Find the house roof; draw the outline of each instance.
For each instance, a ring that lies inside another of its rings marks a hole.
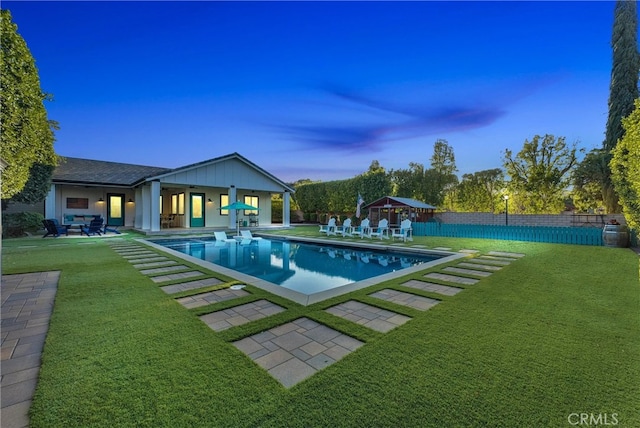
[[[167,168],[137,165],[113,162],[67,157],[62,157],[60,162],[53,172],[52,179],[53,183],[85,184],[88,185],[102,185],[131,186],[135,183],[147,177],[160,174],[171,170]]]
[[[382,207],[385,205],[390,205],[394,207],[403,206],[407,206],[412,208],[431,209],[435,210],[436,207],[421,201],[409,198],[398,197],[392,196],[386,196],[379,199],[364,206],[363,208]]]
[[[60,163],[55,169],[52,176],[53,183],[91,185],[120,186],[133,187],[146,181],[158,179],[168,174],[185,171],[233,159],[239,160],[263,175],[268,177],[292,193],[295,190],[268,172],[237,153],[227,155],[173,169],[168,168],[148,166],[68,157],[62,157]]]
[[[292,193],[296,192],[295,190],[270,173],[236,152],[230,154],[214,158],[196,163],[173,169],[163,171],[152,176],[144,177],[144,180],[151,180],[160,178],[166,175],[190,170],[209,165],[226,161],[231,159],[235,159],[239,160],[257,171],[261,174],[268,177]]]

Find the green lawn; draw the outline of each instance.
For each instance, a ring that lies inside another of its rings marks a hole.
[[[52,239],[28,238],[3,241],[2,274],[57,270],[62,273],[43,357],[40,379],[31,410],[31,427],[196,427],[478,427],[569,427],[570,413],[615,414],[620,427],[640,427],[640,293],[638,256],[629,249],[486,240],[419,237],[413,243],[433,247],[521,252],[527,256],[452,297],[421,293],[444,301],[425,313],[368,298],[372,290],[390,287],[421,294],[418,290],[402,288],[405,277],[305,308],[251,287],[252,300],[265,297],[287,308],[284,313],[216,334],[197,318],[198,314],[237,304],[228,302],[198,310],[186,310],[108,246],[105,239]],[[360,349],[289,390],[283,387],[229,342],[305,315],[366,342]],[[326,306],[351,299],[377,304],[412,317],[411,321],[384,335],[323,312]],[[300,228],[282,233],[317,236],[317,228]]]

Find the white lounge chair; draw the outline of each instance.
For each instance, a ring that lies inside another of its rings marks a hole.
[[[370,237],[371,230],[370,226],[370,222],[368,218],[362,220],[361,225],[352,229],[352,235],[360,236],[362,238],[366,237]]]
[[[353,236],[352,234],[353,228],[350,223],[352,223],[351,218],[347,218],[343,223],[343,225],[339,226],[336,227],[336,233],[340,234],[344,237],[349,236]]]
[[[328,225],[320,225],[320,230],[318,230],[322,233],[326,233],[327,236],[332,235],[336,235],[336,219],[332,217],[333,218],[330,218],[327,224]]]
[[[241,230],[240,232],[242,240],[244,241],[245,240],[255,241],[263,239],[262,237],[257,237],[253,236],[251,231],[249,230]]]
[[[398,238],[403,240],[403,242],[409,241],[413,241],[412,234],[412,228],[411,224],[412,224],[411,220],[406,219],[401,222],[400,228],[394,228],[391,235],[392,239]]]
[[[232,238],[228,238],[225,232],[221,231],[215,231],[214,234],[215,240],[219,242],[229,243],[233,242],[234,243],[239,242]]]
[[[370,236],[372,238],[386,239],[389,239],[389,234],[388,221],[387,219],[383,219],[381,220],[380,220],[377,227],[372,229],[372,233],[371,231]]]

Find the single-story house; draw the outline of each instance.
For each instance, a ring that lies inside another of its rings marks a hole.
[[[433,218],[436,207],[418,200],[407,198],[391,196],[385,196],[362,207],[369,211],[369,218],[373,224],[377,224],[380,219],[387,219],[391,227],[395,226],[399,226],[402,221],[407,218],[414,222],[426,222]]]
[[[165,228],[236,228],[237,222],[253,226],[271,226],[271,195],[281,193],[283,201],[282,226],[290,226],[290,196],[294,191],[291,187],[239,154],[233,153],[228,155],[173,169],[67,157],[63,159],[53,172],[51,189],[45,201],[45,218],[57,218],[64,224],[71,224],[79,218],[101,215],[108,225],[135,229],[147,233],[159,232]],[[223,207],[238,200],[258,210],[222,210]]]

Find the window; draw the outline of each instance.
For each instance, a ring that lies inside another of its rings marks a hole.
[[[66,208],[75,209],[88,209],[89,204],[88,202],[88,198],[67,198],[66,201]]]
[[[259,208],[259,197],[255,196],[244,196],[244,203],[254,207]],[[256,214],[257,216],[258,212],[259,211],[255,210],[244,210],[244,215]]]
[[[173,194],[171,197],[171,214],[173,214],[184,215],[185,211],[185,195],[184,193],[180,193],[178,194]]]
[[[227,194],[221,194],[220,197],[220,207],[229,205],[229,195]],[[222,215],[227,215],[229,214],[229,210],[222,210],[221,208],[220,213]]]
[[[179,193],[178,196],[178,214],[180,215],[184,215],[185,211],[185,194],[183,193]]]
[[[177,194],[173,194],[171,197],[171,214],[175,214],[174,215],[178,213],[178,196]]]

